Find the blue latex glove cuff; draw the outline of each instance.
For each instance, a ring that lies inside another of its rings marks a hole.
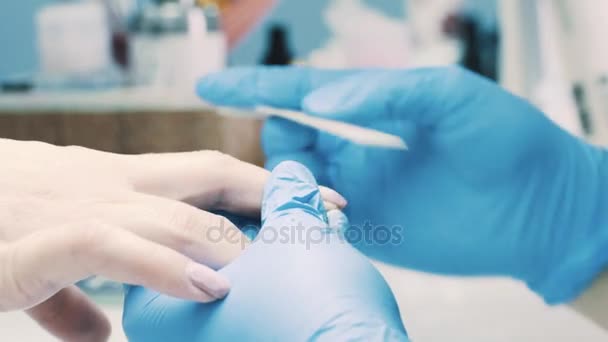
[[[591,201],[587,202],[581,201],[571,205],[576,206],[590,205],[595,208],[589,224],[591,228],[583,227],[570,227],[574,229],[585,230],[589,231],[584,239],[576,244],[572,250],[568,251],[569,255],[544,277],[535,281],[528,282],[528,286],[542,297],[546,303],[552,305],[563,304],[573,301],[584,292],[608,265],[608,151],[603,149],[596,153],[591,152],[590,156],[599,155],[598,164],[596,191],[598,197],[592,197]]]
[[[599,243],[595,243],[591,248],[580,250],[572,256],[549,277],[542,282],[527,284],[531,289],[542,296],[546,303],[552,305],[564,304],[573,301],[584,292],[601,272],[605,269],[608,262],[608,236],[598,239]]]

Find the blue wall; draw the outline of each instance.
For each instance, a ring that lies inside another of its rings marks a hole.
[[[274,22],[280,22],[288,25],[290,32],[291,47],[296,57],[305,57],[312,50],[322,45],[328,37],[329,32],[321,14],[331,1],[325,0],[281,0],[265,23],[249,34],[246,40],[239,45],[232,54],[231,63],[236,65],[245,64],[252,64],[258,62],[264,51],[266,39],[265,35],[269,25]],[[381,10],[389,16],[402,17],[405,12],[403,8],[404,0],[365,0],[366,3]]]
[[[299,57],[307,56],[308,52],[322,44],[328,38],[328,31],[320,14],[328,4],[330,0],[281,0],[269,18],[268,22],[254,30],[237,48],[231,57],[231,64],[253,64],[258,62],[263,52],[265,41],[265,33],[269,22],[279,21],[289,25],[292,51]],[[53,0],[1,0],[0,9],[0,78],[16,73],[33,72],[37,69],[37,57],[35,38],[34,17],[36,10],[45,4],[53,3]],[[404,1],[396,0],[366,0],[367,3],[382,10],[389,15],[400,17],[404,13],[403,6]]]
[[[34,14],[40,6],[53,2],[52,0],[3,0],[0,6],[0,77],[16,73],[25,72],[31,72],[37,68],[37,56],[35,39]]]

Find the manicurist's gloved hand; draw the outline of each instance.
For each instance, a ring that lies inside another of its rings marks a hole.
[[[232,291],[223,301],[207,304],[191,302],[160,295],[142,287],[131,287],[126,294],[123,321],[124,329],[130,341],[230,341],[234,340],[287,341],[317,340],[322,341],[366,340],[375,341],[408,341],[395,300],[384,279],[367,259],[343,239],[339,229],[347,223],[343,213],[335,209],[326,214],[318,187],[312,175],[300,163],[284,162],[275,169],[266,187],[262,211],[263,225],[256,241],[220,273],[231,280]]]
[[[365,252],[385,261],[432,272],[463,275],[505,275],[523,280],[549,303],[569,301],[579,294],[605,265],[608,258],[608,172],[605,150],[589,145],[561,130],[533,106],[484,79],[457,68],[405,70],[326,71],[294,67],[286,68],[235,69],[209,76],[200,83],[198,90],[202,98],[219,105],[246,107],[266,105],[302,110],[313,115],[348,121],[400,135],[409,143],[409,152],[364,147],[279,119],[271,119],[266,123],[263,139],[269,167],[284,159],[298,160],[308,166],[320,180],[343,194],[350,202],[347,212],[353,224],[361,226],[347,236]]]

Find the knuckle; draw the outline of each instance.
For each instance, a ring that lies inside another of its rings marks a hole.
[[[111,261],[111,255],[108,254],[106,247],[121,238],[118,236],[118,229],[98,221],[93,220],[91,221],[85,221],[68,228],[72,231],[68,232],[72,237],[69,241],[67,248],[75,263],[86,272],[89,274],[94,274],[100,269],[106,268]]]
[[[114,233],[116,229],[98,221],[92,220],[91,221],[87,220],[69,227],[71,239],[69,239],[68,248],[72,256],[76,257],[89,256],[98,254],[101,248],[111,241],[111,237]]]
[[[98,150],[91,149],[86,147],[75,145],[70,145],[66,146],[56,147],[62,149],[63,152],[71,157],[87,158],[91,157],[95,157],[98,161],[102,161],[105,163],[112,161],[114,167],[123,166],[119,163],[123,160],[115,157],[119,155],[106,152]]]
[[[187,205],[180,203],[176,203],[173,207],[169,209],[170,214],[169,219],[169,224],[175,228],[178,232],[178,236],[185,242],[190,242],[201,238],[198,236],[202,235],[205,222],[201,220],[200,215],[196,213],[196,209],[189,208]]]
[[[78,156],[89,153],[93,150],[81,146],[73,145],[68,145],[70,146],[66,146],[60,147],[63,151],[70,154],[71,155],[78,155]]]
[[[208,240],[212,237],[216,239],[220,238],[226,234],[227,230],[231,230],[230,229],[232,225],[226,218],[219,215],[209,214],[207,218],[206,231],[206,237]]]
[[[187,246],[200,243],[204,241],[215,240],[221,239],[225,233],[225,229],[230,227],[227,220],[222,216],[204,212],[197,212],[199,209],[188,209],[174,209],[173,220],[177,234],[178,244],[182,246]]]
[[[195,152],[200,154],[201,158],[196,158],[196,167],[200,169],[203,174],[205,174],[206,184],[205,190],[206,196],[206,208],[215,208],[223,203],[230,183],[229,180],[245,167],[245,163],[230,155],[218,151],[210,150]]]
[[[214,150],[210,150],[206,151],[201,151],[200,153],[204,154],[205,158],[211,161],[212,165],[212,166],[225,167],[234,164],[237,160],[233,157],[227,154]]]

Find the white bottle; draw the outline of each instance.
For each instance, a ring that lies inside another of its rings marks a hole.
[[[36,21],[38,41],[39,61],[42,77],[46,80],[63,80],[57,83],[95,83],[95,78],[101,75],[108,75],[108,71],[114,68],[111,52],[111,35],[106,11],[103,5],[97,1],[78,1],[48,5],[42,8],[36,16]]]
[[[219,10],[215,5],[208,5],[202,8],[198,7],[191,7],[188,14],[188,29],[190,49],[189,78],[190,85],[195,85],[198,80],[205,75],[214,72],[220,71],[226,67],[227,44],[225,35],[220,25]]]

